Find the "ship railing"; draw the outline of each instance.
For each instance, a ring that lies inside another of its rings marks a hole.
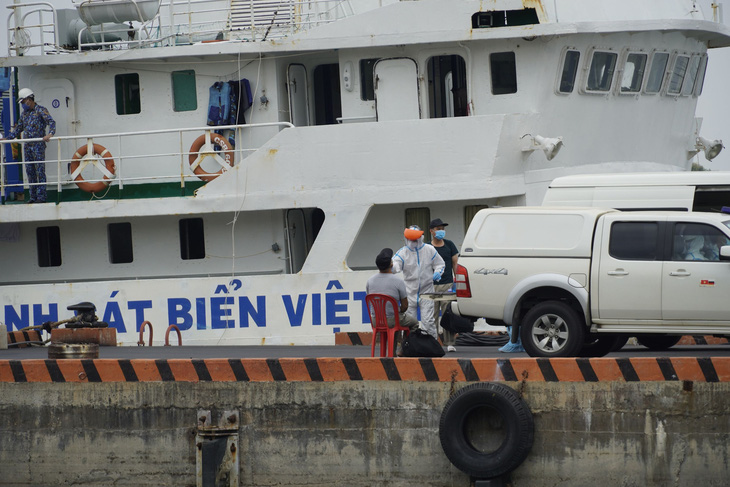
[[[76,7],[79,15],[85,26],[79,30],[76,41],[77,51],[93,49],[120,49],[142,47],[160,42],[157,35],[161,21],[160,14],[162,0],[82,0]],[[69,26],[69,30],[76,30]]]
[[[54,137],[47,143],[45,160],[47,177],[46,183],[24,183],[26,187],[45,185],[49,189],[54,189],[59,193],[76,187],[76,178],[80,175],[85,183],[110,183],[105,191],[115,185],[122,191],[125,185],[147,183],[178,183],[182,190],[192,181],[200,180],[191,167],[190,156],[198,157],[200,153],[191,151],[191,144],[204,133],[222,132],[227,139],[233,139],[233,166],[241,164],[249,155],[259,149],[251,144],[251,140],[267,140],[280,131],[295,126],[288,122],[271,122],[250,124],[149,130],[133,132]],[[19,161],[6,161],[4,157],[0,165],[0,194],[4,203],[11,191],[18,192],[19,183],[7,183],[6,169],[12,165],[27,166],[35,161],[25,161],[24,144],[42,142],[42,138],[0,140],[0,150],[5,156],[7,144],[20,144],[17,149]],[[89,148],[88,153],[101,146],[109,153],[80,156],[76,152],[83,148]],[[208,159],[205,171],[213,174],[222,168]],[[105,163],[105,159],[113,159],[113,171]],[[75,171],[70,167],[73,162],[79,163]],[[209,159],[215,159],[215,155],[210,155]],[[48,157],[52,151],[56,155]],[[204,152],[205,146],[199,151]],[[49,170],[55,166],[55,171]]]
[[[115,26],[107,26],[101,25],[96,31],[87,26],[78,31],[77,38],[77,52],[93,49],[125,49],[140,47],[159,42],[158,40],[144,39],[140,38],[140,34],[145,31],[145,27],[124,27],[123,25]],[[119,35],[129,38],[124,41],[120,40]]]
[[[61,17],[50,2],[15,3],[7,7],[12,10],[7,20],[8,52],[9,56],[55,54],[64,52],[103,49],[122,50],[149,47],[181,45],[205,42],[238,40],[257,41],[284,37],[307,30],[318,25],[332,22],[354,15],[351,0],[164,0],[158,3],[153,0],[84,0],[75,7],[91,25],[84,24],[80,19],[69,19],[66,13]],[[152,16],[141,10],[140,3],[155,3],[159,10]],[[102,9],[96,18],[105,20],[89,20],[96,15],[94,9]],[[72,21],[73,25],[59,25],[59,20],[65,23]],[[69,35],[73,41],[66,39]]]
[[[190,0],[183,2],[171,2],[162,6],[169,8],[170,27],[161,29],[161,39],[172,40],[176,44],[230,40],[262,41],[268,39],[285,37],[321,24],[333,22],[354,15],[351,0]],[[225,12],[224,18],[216,17],[218,12]],[[216,7],[224,2],[226,7]]]
[[[231,29],[233,38],[246,38],[252,40],[262,40],[285,37],[321,24],[330,23],[354,15],[354,10],[350,0],[231,0]]]
[[[59,44],[58,32],[55,27],[57,23],[57,13],[55,7],[49,2],[31,2],[29,3],[13,4],[6,7],[12,11],[7,20],[7,36],[8,54],[20,57],[31,50],[40,50],[41,55],[59,52]]]

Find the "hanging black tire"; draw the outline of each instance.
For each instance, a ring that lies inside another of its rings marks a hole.
[[[439,427],[439,434],[443,450],[452,464],[465,473],[478,479],[486,479],[499,477],[514,470],[524,461],[531,449],[534,438],[534,424],[531,412],[526,404],[513,389],[499,384],[486,382],[469,385],[461,389],[449,399],[442,412]]]
[[[637,335],[637,339],[638,343],[653,351],[663,351],[667,350],[678,343],[683,336],[677,335],[658,335],[650,334],[648,335]]]
[[[586,333],[584,319],[572,308],[566,303],[559,301],[546,301],[537,304],[526,313],[521,323],[520,332],[521,340],[526,352],[532,357],[571,357],[578,356],[584,344]]]

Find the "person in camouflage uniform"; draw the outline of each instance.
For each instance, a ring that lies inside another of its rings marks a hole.
[[[35,103],[33,92],[27,88],[19,90],[19,101],[22,105],[23,111],[18,122],[8,135],[8,139],[17,138],[22,131],[24,139],[43,138],[43,142],[32,142],[24,144],[25,167],[30,187],[30,196],[29,203],[46,201],[45,149],[46,143],[56,133],[56,124],[46,108]],[[48,134],[46,134],[46,127],[48,127]]]

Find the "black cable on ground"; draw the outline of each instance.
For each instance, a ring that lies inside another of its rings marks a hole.
[[[461,333],[457,335],[455,343],[456,345],[467,346],[501,346],[505,344],[509,341],[509,336],[505,333],[500,333],[499,335],[489,334],[485,332],[473,332],[471,333]]]

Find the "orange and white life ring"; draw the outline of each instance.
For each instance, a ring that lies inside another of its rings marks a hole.
[[[103,159],[105,168],[103,177],[104,181],[94,182],[95,183],[86,182],[79,171],[74,180],[79,188],[87,192],[93,193],[105,190],[109,184],[111,178],[115,173],[115,163],[111,154],[106,148],[99,144],[93,144],[92,148],[93,150],[92,155],[95,155]],[[74,154],[69,167],[69,173],[72,175],[77,172],[82,160],[87,159],[90,144],[80,147]],[[95,164],[96,162],[93,158],[90,163]]]
[[[203,181],[212,181],[226,170],[234,165],[234,154],[233,149],[227,139],[223,136],[216,133],[207,132],[195,139],[190,148],[189,161],[190,166],[194,173]],[[211,157],[222,167],[219,171],[210,173],[204,170],[201,166],[201,162],[207,157]],[[215,151],[214,144],[221,147],[220,151]]]

